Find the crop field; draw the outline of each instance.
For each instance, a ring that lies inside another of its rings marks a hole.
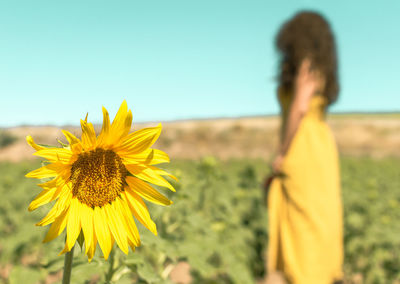
[[[193,283],[262,283],[265,263],[264,254],[268,239],[267,214],[260,185],[270,169],[265,161],[253,159],[221,160],[211,157],[194,160],[175,160],[165,167],[179,178],[180,182],[175,184],[177,193],[164,192],[175,202],[171,207],[148,206],[160,234],[155,237],[137,222],[143,245],[126,256],[118,249],[113,249],[110,259],[106,262],[101,256],[101,251],[97,249],[95,258],[90,264],[78,244],[75,250],[71,283],[173,283],[171,277],[178,262],[188,264]],[[400,158],[377,159],[357,157],[344,157],[341,162],[345,234],[345,269],[346,283],[400,283]],[[0,284],[60,283],[64,257],[57,254],[63,249],[64,235],[49,243],[43,244],[42,240],[48,229],[34,226],[49,210],[49,205],[30,213],[26,210],[30,202],[40,190],[35,181],[25,178],[25,174],[41,164],[34,160],[15,163],[0,162]]]

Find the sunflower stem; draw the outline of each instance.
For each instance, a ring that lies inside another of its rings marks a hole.
[[[74,246],[73,246],[71,250],[65,254],[64,269],[63,275],[62,284],[69,284],[70,282],[72,267],[73,258]]]
[[[105,276],[106,279],[105,280],[106,283],[111,283],[115,270],[114,272],[115,253],[115,251],[113,248],[110,253],[109,260],[109,268],[107,274]]]

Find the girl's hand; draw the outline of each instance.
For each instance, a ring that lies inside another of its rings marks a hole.
[[[272,164],[272,168],[273,174],[277,175],[281,173],[282,171],[282,165],[284,160],[284,156],[281,154],[279,154],[274,160]]]

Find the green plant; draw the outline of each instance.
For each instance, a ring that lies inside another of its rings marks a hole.
[[[0,149],[8,146],[12,144],[17,141],[17,137],[13,135],[7,131],[3,130],[0,130]]]
[[[175,161],[167,168],[181,180],[173,185],[178,189],[174,194],[164,191],[174,202],[173,206],[162,208],[148,204],[159,233],[156,237],[138,224],[143,245],[126,256],[117,249],[109,262],[97,257],[89,264],[79,247],[75,248],[72,283],[127,283],[171,283],[168,276],[177,261],[189,262],[194,283],[253,283],[264,274],[263,253],[268,240],[267,233],[267,211],[263,204],[260,183],[269,170],[266,162],[255,160],[233,160],[224,162],[210,157],[199,161]],[[395,283],[400,280],[400,176],[400,160],[396,159],[343,158],[341,164],[344,213],[344,239],[345,257],[344,270],[347,283],[356,283],[354,278],[362,278],[364,283]],[[40,162],[7,163],[1,162],[0,168],[0,282],[5,284],[22,283],[43,283],[52,279],[59,280],[64,258],[54,253],[63,249],[63,237],[44,245],[41,241],[48,228],[37,229],[33,227],[49,209],[39,209],[29,214],[26,208],[32,199],[40,190],[33,181],[22,177]]]

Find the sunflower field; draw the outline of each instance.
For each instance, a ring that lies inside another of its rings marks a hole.
[[[260,160],[241,160],[219,161],[211,156],[198,161],[176,160],[163,167],[179,178],[179,183],[169,179],[177,191],[173,193],[157,188],[175,203],[171,206],[165,207],[148,204],[150,213],[157,225],[158,237],[154,235],[137,222],[143,245],[126,255],[118,249],[113,249],[107,262],[102,257],[101,251],[97,250],[91,264],[77,243],[75,250],[71,283],[173,283],[170,276],[177,264],[183,262],[189,264],[192,283],[257,283],[264,275],[264,252],[268,241],[267,214],[260,185],[269,171],[267,163]],[[345,234],[345,261],[344,270],[347,283],[400,283],[400,160],[393,158],[376,159],[366,158],[343,158],[341,162]],[[27,209],[30,202],[41,191],[34,180],[26,179],[24,175],[40,165],[39,161],[0,164],[0,283],[8,284],[21,283],[60,283],[65,257],[57,255],[64,247],[65,233],[50,243],[41,243],[49,227],[33,226],[50,210],[52,203],[29,213]]]

